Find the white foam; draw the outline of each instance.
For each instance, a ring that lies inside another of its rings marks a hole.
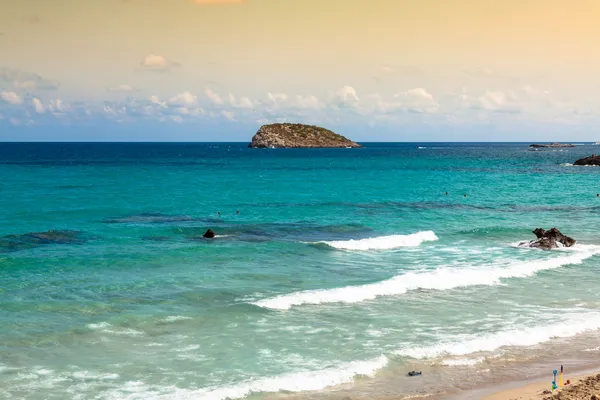
[[[212,400],[241,399],[253,393],[276,393],[281,391],[294,392],[320,390],[329,387],[351,382],[358,376],[367,376],[372,377],[376,371],[386,366],[389,360],[384,355],[371,360],[349,362],[319,370],[287,373],[276,376],[257,379],[226,386],[202,388],[198,390],[170,388],[153,388],[141,382],[129,382],[119,390],[112,390],[108,393],[108,398],[119,399],[179,399]]]
[[[189,320],[193,319],[191,317],[175,315],[176,316],[167,316],[166,318],[162,319],[162,322],[166,322],[167,323],[181,321],[185,320]]]
[[[584,260],[596,254],[600,254],[600,246],[579,245],[556,252],[568,255],[537,261],[512,262],[507,265],[477,266],[457,268],[439,268],[433,271],[425,272],[409,272],[381,282],[356,286],[350,286],[338,288],[301,291],[260,300],[252,303],[260,307],[281,310],[286,310],[292,307],[307,304],[342,303],[355,303],[374,299],[380,296],[400,295],[410,290],[423,289],[444,290],[477,285],[493,285],[500,284],[500,280],[506,278],[521,278],[530,276],[539,271],[557,268],[566,265],[579,264]]]
[[[490,352],[505,346],[531,346],[548,341],[554,338],[561,338],[570,337],[586,331],[596,330],[600,328],[600,313],[586,313],[563,315],[556,321],[545,321],[545,325],[500,331],[490,333],[453,335],[451,339],[432,346],[416,347],[409,347],[394,351],[394,354],[418,359],[431,358],[450,355],[459,356],[481,352]]]
[[[105,329],[111,326],[109,323],[105,322],[99,322],[101,323],[93,324],[87,324],[87,327],[90,329]]]
[[[445,366],[471,366],[476,365],[484,361],[486,359],[482,357],[478,357],[476,358],[466,358],[452,359],[448,359],[442,360],[441,364]]]
[[[357,240],[337,241],[323,241],[317,243],[323,243],[333,248],[345,250],[357,250],[361,251],[372,250],[387,250],[402,247],[413,247],[418,246],[422,243],[428,241],[436,241],[438,238],[433,231],[422,231],[413,234],[405,235],[393,235],[376,237]]]

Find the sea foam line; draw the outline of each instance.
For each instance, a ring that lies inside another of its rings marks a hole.
[[[368,238],[358,240],[336,241],[322,241],[316,243],[321,243],[336,249],[349,250],[357,250],[361,251],[372,250],[385,250],[403,247],[413,247],[418,246],[424,242],[438,240],[438,238],[433,231],[423,231],[412,234],[406,235],[393,235]]]
[[[482,352],[490,352],[506,346],[516,346],[520,347],[531,346],[546,342],[554,338],[562,338],[571,337],[584,332],[600,329],[600,313],[592,312],[566,315],[564,313],[558,321],[544,321],[544,325],[528,327],[515,328],[491,333],[454,335],[450,339],[431,346],[417,347],[408,347],[394,351],[393,354],[418,359],[424,359],[442,356],[462,356]],[[444,363],[449,362],[445,359]]]
[[[151,387],[138,381],[134,388],[128,387],[123,390],[127,392],[135,392],[135,397],[125,393],[121,390],[111,390],[110,398],[130,399],[135,398],[156,399],[186,399],[209,400],[241,399],[253,393],[263,393],[267,392],[274,393],[281,391],[295,392],[319,390],[329,387],[351,382],[358,376],[374,376],[376,371],[386,366],[388,362],[387,356],[382,355],[372,360],[347,362],[334,367],[330,367],[320,370],[288,373],[275,376],[256,379],[225,386],[204,388],[197,390],[169,388],[167,393],[161,388]]]
[[[569,255],[538,261],[515,262],[505,266],[493,266],[488,268],[477,266],[462,268],[441,268],[428,272],[409,272],[377,283],[329,289],[310,290],[291,293],[261,300],[251,303],[263,308],[279,310],[286,310],[292,307],[306,304],[343,303],[356,303],[374,299],[381,296],[389,296],[403,294],[410,290],[424,289],[445,290],[461,287],[480,285],[494,285],[499,284],[501,279],[510,278],[521,278],[531,276],[539,271],[557,268],[565,265],[580,264],[586,259],[600,253],[600,246],[584,246],[580,245],[576,248],[570,248]]]

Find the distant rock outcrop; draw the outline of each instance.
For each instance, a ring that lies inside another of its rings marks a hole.
[[[572,238],[562,234],[557,228],[553,228],[547,231],[541,228],[537,228],[532,232],[536,235],[537,239],[529,242],[523,242],[518,245],[525,247],[537,248],[545,250],[549,250],[555,248],[566,247],[570,247],[576,244],[576,240]]]
[[[350,140],[327,129],[321,127],[301,124],[281,123],[264,125],[257,131],[248,147],[253,148],[360,148],[362,146]]]
[[[554,142],[550,144],[531,144],[530,147],[533,148],[571,148],[576,146],[572,144],[565,144]]]
[[[594,155],[580,159],[576,161],[575,161],[573,165],[584,166],[600,166],[600,156],[594,154]]]

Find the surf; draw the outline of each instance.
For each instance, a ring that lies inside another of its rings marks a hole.
[[[379,282],[355,286],[349,286],[337,288],[309,290],[290,293],[260,300],[252,303],[259,307],[276,310],[287,310],[295,306],[334,303],[343,303],[350,304],[373,300],[378,297],[400,295],[412,290],[422,289],[437,290],[445,290],[478,285],[495,285],[500,284],[502,279],[515,278],[524,278],[534,275],[539,271],[559,268],[566,265],[580,264],[585,260],[600,253],[600,246],[584,245],[578,245],[558,252],[563,255],[543,260],[509,262],[503,266],[494,264],[484,267],[473,265],[466,267],[441,267],[432,271],[422,272],[408,272]]]
[[[343,250],[368,251],[369,250],[389,250],[404,247],[415,247],[420,245],[425,242],[436,241],[439,239],[433,231],[422,231],[413,234],[405,235],[391,235],[354,240],[336,241],[322,241],[314,243],[316,244],[321,244],[334,249]]]

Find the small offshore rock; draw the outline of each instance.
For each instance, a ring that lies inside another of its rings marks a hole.
[[[594,155],[588,157],[582,158],[576,161],[575,161],[573,165],[580,166],[600,166],[600,156],[594,154]]]
[[[529,242],[521,243],[520,245],[533,248],[537,248],[541,249],[546,250],[563,247],[570,247],[576,244],[576,240],[572,238],[561,233],[557,228],[553,228],[547,231],[542,228],[536,228],[532,233],[536,234],[537,239]]]
[[[208,229],[203,235],[204,238],[211,238],[209,239],[215,238],[215,232],[210,229]]]

